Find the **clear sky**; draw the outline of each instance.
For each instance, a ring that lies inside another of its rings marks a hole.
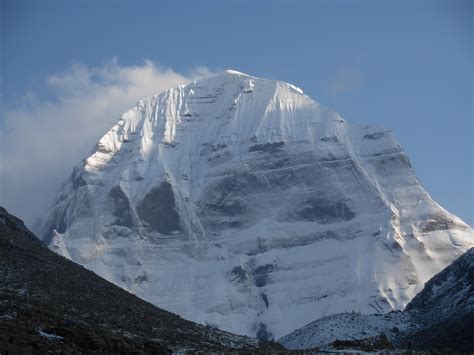
[[[46,1],[1,0],[1,45],[3,100],[4,110],[14,111],[28,100],[29,109],[36,104],[45,106],[59,100],[66,105],[64,96],[58,100],[57,82],[65,90],[64,74],[82,65],[93,84],[108,76],[98,68],[106,68],[114,57],[119,68],[144,67],[149,59],[163,70],[172,70],[185,78],[195,77],[197,68],[203,67],[213,72],[228,68],[236,69],[251,75],[282,80],[298,85],[312,98],[338,112],[348,121],[374,124],[392,129],[405,148],[423,185],[437,202],[469,223],[474,225],[473,160],[473,2],[457,0],[447,1],[227,1]],[[1,117],[0,127],[6,135],[13,125],[5,123],[6,114]],[[49,131],[47,119],[39,125],[38,136]],[[3,193],[7,201],[8,182],[3,180]],[[29,166],[28,156],[21,156],[22,164]],[[21,215],[21,207],[11,203],[14,210]],[[65,167],[68,171],[78,162],[74,161]],[[81,71],[76,71],[72,77],[77,78]],[[20,203],[29,204],[27,198]]]

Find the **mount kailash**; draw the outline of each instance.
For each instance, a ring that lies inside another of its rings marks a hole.
[[[473,231],[468,225],[438,205],[422,187],[403,148],[389,130],[348,123],[338,114],[320,105],[291,84],[249,76],[235,71],[227,72],[177,87],[138,102],[99,141],[90,156],[79,165],[64,184],[53,208],[35,230],[52,250],[82,265],[140,297],[187,319],[237,333],[265,338],[278,338],[322,316],[351,311],[370,313],[402,309],[422,289],[425,282],[474,245]]]

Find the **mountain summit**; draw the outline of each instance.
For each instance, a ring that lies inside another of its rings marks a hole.
[[[191,320],[238,333],[266,338],[277,338],[322,316],[351,310],[369,313],[401,309],[423,288],[424,283],[474,244],[473,232],[465,223],[436,204],[422,187],[402,147],[390,131],[347,123],[341,116],[317,103],[295,86],[283,82],[257,78],[230,70],[221,74],[174,88],[139,102],[121,117],[115,126],[101,138],[91,155],[75,170],[63,187],[54,207],[37,231],[50,248],[148,301]]]

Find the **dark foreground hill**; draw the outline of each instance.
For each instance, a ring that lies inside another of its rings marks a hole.
[[[411,313],[421,326],[419,330],[405,336],[402,344],[410,343],[415,347],[423,349],[439,349],[445,351],[451,350],[469,353],[474,353],[474,248],[473,247],[450,265],[427,282],[424,288],[407,306],[405,312]]]
[[[267,353],[283,349],[279,344],[262,342],[250,338],[236,335],[190,322],[150,304],[101,278],[92,272],[50,251],[24,226],[23,222],[0,207],[0,354],[12,354],[45,353],[50,351],[77,354],[84,353],[117,354],[124,353],[147,354],[162,354],[174,351],[197,350],[202,351]]]

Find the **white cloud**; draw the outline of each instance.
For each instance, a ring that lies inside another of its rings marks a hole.
[[[329,82],[328,89],[329,93],[333,96],[337,96],[343,93],[349,92],[357,89],[361,87],[363,80],[363,76],[361,72],[353,68],[342,67],[338,69],[338,70],[334,79]]]
[[[52,75],[46,79],[46,88],[52,91],[54,96],[51,100],[40,99],[33,93],[29,93],[21,100],[21,104],[11,108],[4,109],[4,125],[0,134],[1,149],[0,156],[0,203],[30,224],[51,204],[57,193],[61,184],[70,173],[72,168],[85,158],[99,138],[117,121],[121,114],[134,105],[138,100],[176,86],[210,74],[206,68],[199,68],[186,75],[178,73],[169,68],[160,67],[148,60],[142,65],[132,66],[120,66],[115,59],[100,67],[91,67],[84,65],[74,65],[63,72]]]

